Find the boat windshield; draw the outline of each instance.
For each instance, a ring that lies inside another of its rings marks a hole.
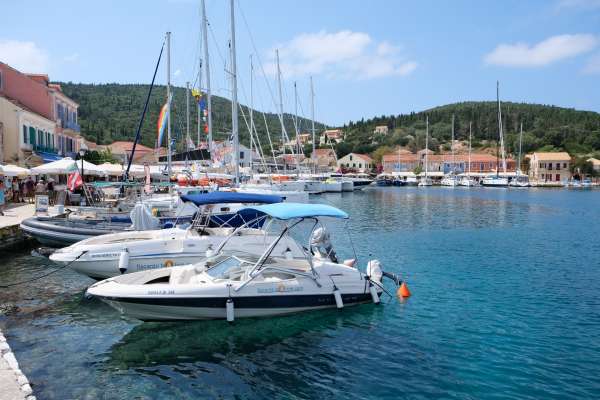
[[[244,273],[255,265],[259,258],[259,256],[246,253],[241,252],[234,254],[222,255],[215,258],[210,264],[206,272],[210,276],[215,279],[219,279],[240,280]]]

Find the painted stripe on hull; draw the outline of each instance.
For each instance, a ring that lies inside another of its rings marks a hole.
[[[299,295],[291,295],[285,294],[273,296],[248,296],[232,297],[236,308],[294,308],[328,306],[335,305],[335,300],[332,292],[331,294]],[[223,308],[228,298],[226,297],[185,297],[135,298],[113,297],[105,297],[104,299],[112,302],[140,304],[156,306],[184,307],[188,308],[192,307],[211,308]],[[366,293],[342,294],[343,303],[356,303],[370,300],[371,296],[369,292]]]

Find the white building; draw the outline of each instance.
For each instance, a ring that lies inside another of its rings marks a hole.
[[[374,164],[372,159],[368,155],[355,153],[350,153],[345,156],[339,159],[337,163],[338,168],[352,169],[361,172],[368,172],[373,168]]]

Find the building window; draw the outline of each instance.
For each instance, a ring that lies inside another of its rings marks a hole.
[[[567,167],[567,163],[565,163],[567,162],[563,163],[563,168],[566,169]]]
[[[0,90],[2,90],[3,86],[3,80],[2,71],[0,71]]]
[[[352,161],[353,159],[352,160],[352,155],[349,155],[349,160]]]
[[[23,143],[26,144],[28,143],[28,127],[25,125],[23,125]]]
[[[556,166],[556,170],[560,170],[560,163],[557,163]]]
[[[242,151],[240,151],[239,159],[240,157],[240,159],[244,159],[244,152]]]
[[[548,163],[548,170],[552,170],[552,163]]]
[[[560,181],[560,174],[556,174],[556,180],[557,182]]]

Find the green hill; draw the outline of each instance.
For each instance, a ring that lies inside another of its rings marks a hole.
[[[425,147],[425,118],[429,115],[430,131],[429,148],[437,152],[441,147],[448,149],[451,136],[451,127],[452,115],[455,114],[455,137],[459,140],[468,140],[469,132],[469,123],[472,122],[473,146],[482,149],[495,147],[498,139],[497,102],[465,102],[441,106],[420,112],[393,116],[384,116],[352,122],[342,127],[346,133],[345,143],[338,145],[338,153],[343,154],[351,151],[365,153],[370,153],[380,147],[402,145],[414,149]],[[523,153],[535,150],[565,150],[573,154],[586,154],[600,150],[600,113],[544,105],[503,102],[502,107],[503,124],[508,152],[513,153],[518,150],[518,135],[521,121],[523,125]],[[387,125],[390,131],[388,135],[373,135],[374,128],[379,125]]]
[[[145,84],[81,84],[58,82],[66,95],[79,103],[79,123],[84,137],[100,144],[108,144],[118,140],[133,140],[135,135],[149,87]],[[166,99],[166,86],[156,85],[153,90],[143,127],[141,143],[150,147],[155,147],[157,134],[156,125],[159,111]],[[216,140],[228,138],[231,130],[231,102],[227,99],[213,95],[213,131]],[[172,131],[181,147],[186,133],[186,107],[185,88],[173,87]],[[266,117],[269,131],[275,146],[280,143],[281,132],[279,119],[276,114],[267,113]],[[264,149],[269,148],[263,116],[255,113],[254,115],[255,125]],[[191,136],[195,143],[197,137],[196,110],[194,99],[190,97],[191,123]],[[248,145],[249,136],[246,123],[240,110],[239,118],[240,142]],[[293,139],[295,132],[291,115],[285,114],[284,119],[288,136]],[[299,117],[299,126],[302,131],[310,128],[310,121]],[[243,111],[249,124],[248,108],[243,105]],[[318,122],[315,127],[320,132],[325,126]]]

